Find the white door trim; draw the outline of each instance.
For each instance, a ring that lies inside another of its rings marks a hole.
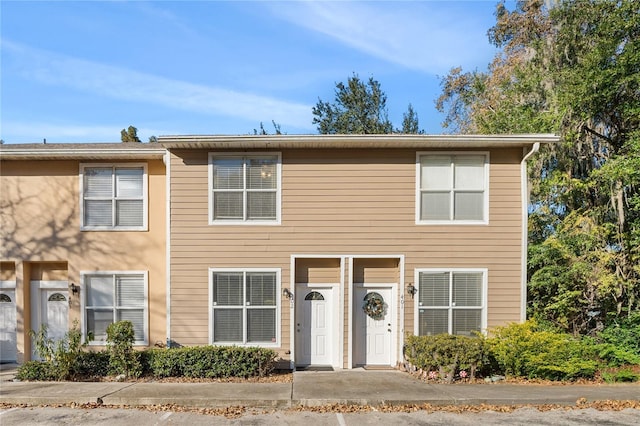
[[[339,359],[339,351],[341,344],[339,337],[339,332],[336,319],[340,316],[339,307],[339,298],[340,288],[337,283],[331,284],[297,283],[295,289],[296,305],[298,301],[297,297],[314,290],[322,290],[331,289],[331,299],[327,301],[331,303],[331,329],[330,333],[331,347],[331,352],[329,356],[329,365],[335,368],[340,368]],[[302,309],[302,306],[296,306],[296,316],[294,321],[296,326],[299,320],[298,313],[298,307]],[[297,359],[293,359],[295,363],[298,364]]]
[[[348,370],[353,368],[353,347],[354,335],[353,337],[354,319],[353,311],[354,305],[353,295],[354,293],[354,282],[353,278],[354,272],[354,259],[398,259],[399,277],[398,283],[393,284],[395,288],[392,293],[395,313],[392,323],[391,364],[392,367],[396,365],[398,361],[402,359],[402,354],[404,342],[405,324],[404,325],[405,281],[405,255],[401,254],[360,254],[358,255],[344,255],[348,262],[349,269],[348,280],[348,329],[347,338],[348,342],[347,365]],[[377,284],[370,284],[374,286]]]
[[[340,275],[337,298],[338,296],[337,312],[338,318],[336,336],[338,343],[338,351],[335,368],[342,368],[344,356],[344,314],[345,310],[344,301],[345,289],[346,289],[344,280],[345,274],[345,265],[347,256],[338,254],[292,254],[290,257],[290,280],[289,289],[294,292],[296,291],[296,281],[295,277],[296,269],[296,259],[338,259],[340,262]],[[289,316],[290,328],[290,340],[289,344],[290,356],[290,369],[295,372],[295,362],[296,356],[295,349],[296,345],[295,338],[295,293],[290,300],[290,312]],[[349,348],[348,353],[351,353]]]

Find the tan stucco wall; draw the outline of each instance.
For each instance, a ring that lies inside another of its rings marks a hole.
[[[171,337],[180,344],[199,345],[208,343],[208,267],[277,267],[282,269],[282,286],[291,288],[290,267],[291,254],[349,255],[405,255],[404,283],[414,283],[415,268],[488,268],[488,327],[520,321],[521,291],[521,223],[520,172],[521,148],[483,150],[490,151],[489,225],[415,225],[416,151],[411,149],[390,149],[282,150],[282,218],[280,226],[213,226],[208,224],[208,150],[174,150],[171,154]],[[285,359],[290,348],[290,318],[287,299],[282,298],[282,340],[279,352]],[[345,272],[345,283],[349,274],[387,281],[397,273],[390,264],[380,271],[358,269]],[[404,333],[413,334],[414,315],[413,301],[399,288],[398,295],[405,295]],[[312,270],[311,274],[335,276],[336,271]],[[348,331],[345,312],[345,340]],[[296,271],[301,276],[308,272]]]
[[[16,289],[18,308],[18,351],[28,358],[29,348],[27,333],[30,328],[29,283],[31,279],[68,279],[69,283],[80,284],[80,272],[99,271],[148,271],[149,297],[149,345],[166,340],[166,244],[166,228],[165,167],[161,160],[135,161],[147,163],[148,183],[148,230],[135,232],[97,231],[80,231],[79,164],[123,163],[123,161],[76,161],[45,160],[41,161],[0,161],[0,198],[1,202],[0,223],[0,260],[14,262],[17,285]],[[70,295],[70,325],[80,317],[80,301],[78,296]]]

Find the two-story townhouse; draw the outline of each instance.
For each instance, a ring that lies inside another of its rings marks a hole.
[[[392,367],[401,361],[405,335],[448,333],[467,335],[526,318],[527,160],[542,144],[558,141],[554,135],[449,136],[387,135],[279,136],[169,136],[158,139],[167,150],[168,253],[167,340],[180,345],[228,344],[273,347],[287,366],[328,366],[345,369],[357,366]]]
[[[92,345],[104,345],[107,324],[125,318],[133,322],[138,346],[143,347],[166,341],[166,171],[163,160],[167,150],[156,144],[24,144],[0,146],[0,357],[2,361],[25,361],[34,357],[29,330],[38,330],[45,324],[50,338],[59,339],[76,322],[85,335],[94,334]]]

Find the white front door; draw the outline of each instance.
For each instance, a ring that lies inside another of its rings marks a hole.
[[[394,304],[392,296],[392,287],[356,287],[354,295],[355,337],[355,346],[354,350],[355,360],[355,365],[392,365],[392,348],[394,324]]]
[[[2,290],[0,293],[0,362],[16,362],[17,345],[16,324],[16,313],[15,290]]]
[[[59,289],[41,289],[41,314],[42,324],[47,325],[47,336],[55,341],[63,339],[68,330],[68,310],[69,306],[68,297],[68,291]]]
[[[305,287],[299,286],[296,292],[295,324],[296,336],[296,364],[301,366],[314,365],[332,365],[335,360],[333,355],[335,350],[334,333],[334,288],[330,287],[319,288]]]

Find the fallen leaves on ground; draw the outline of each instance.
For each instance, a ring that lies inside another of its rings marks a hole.
[[[77,409],[94,409],[98,408],[113,409],[135,409],[153,412],[187,412],[205,415],[222,416],[226,418],[236,418],[252,414],[269,414],[277,411],[292,412],[337,413],[349,414],[370,412],[374,411],[386,413],[403,412],[407,413],[421,411],[429,413],[438,412],[447,412],[456,414],[467,413],[477,413],[489,411],[500,413],[508,413],[524,408],[535,409],[539,411],[586,409],[590,408],[600,411],[620,411],[626,409],[640,409],[640,400],[613,400],[591,401],[581,398],[573,405],[544,404],[498,405],[483,404],[475,405],[444,405],[422,404],[394,405],[380,405],[330,404],[319,406],[298,406],[285,409],[258,409],[241,406],[217,407],[188,407],[172,404],[140,406],[114,405],[102,405],[94,403],[80,404],[75,403],[63,404],[45,404],[37,405],[0,403],[0,409],[19,408],[47,407],[56,408],[65,407]]]

